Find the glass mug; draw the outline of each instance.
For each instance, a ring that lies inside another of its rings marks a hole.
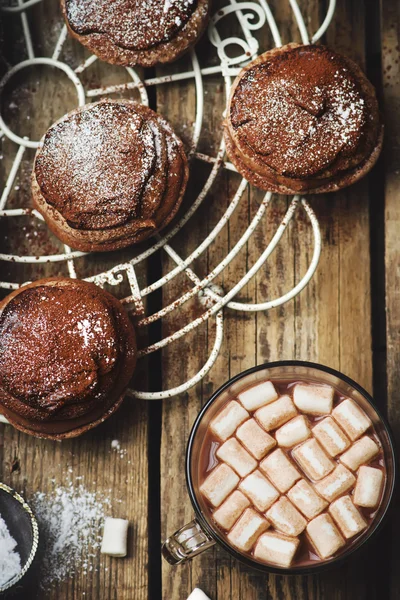
[[[396,474],[396,463],[393,437],[387,424],[373,402],[372,398],[363,388],[346,376],[328,367],[313,363],[298,361],[280,361],[256,366],[235,376],[216,391],[199,413],[189,436],[186,455],[186,479],[188,491],[195,513],[195,519],[183,527],[165,541],[162,548],[163,557],[171,564],[176,565],[187,561],[217,543],[236,559],[250,567],[269,573],[288,574],[306,574],[335,566],[341,562],[367,543],[381,526],[387,514],[393,496]],[[259,562],[247,555],[241,553],[228,543],[211,519],[204,500],[199,490],[199,459],[204,436],[211,421],[225,403],[237,395],[244,389],[268,379],[274,379],[282,382],[307,381],[330,385],[342,395],[351,398],[362,408],[372,421],[383,448],[386,472],[386,483],[384,493],[376,515],[366,532],[335,558],[318,562],[286,568],[279,567]]]

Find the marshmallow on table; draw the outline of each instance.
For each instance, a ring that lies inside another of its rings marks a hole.
[[[259,538],[254,551],[254,557],[260,561],[277,565],[283,567],[289,567],[291,564],[296,551],[299,545],[299,538],[288,537],[274,532],[266,532]]]
[[[333,410],[332,415],[352,441],[353,441],[360,437],[372,424],[370,419],[358,405],[350,399],[347,399],[343,401]]]
[[[353,499],[354,503],[360,506],[368,508],[376,508],[380,498],[384,475],[382,470],[367,466],[361,466],[358,472],[356,484]]]
[[[213,518],[219,526],[228,531],[234,524],[248,506],[249,508],[250,502],[244,494],[237,490],[235,490],[213,514]]]
[[[275,439],[259,426],[255,419],[249,419],[242,424],[236,431],[236,436],[247,449],[256,459],[261,460],[276,444]]]
[[[298,415],[278,429],[275,433],[276,440],[279,446],[287,448],[290,448],[304,441],[310,437],[311,433],[307,419],[302,415]]]
[[[269,431],[281,426],[292,418],[297,415],[296,409],[290,397],[288,396],[282,396],[277,400],[257,410],[255,414],[256,418],[265,430]]]
[[[269,526],[269,522],[257,512],[250,508],[247,508],[231,530],[227,537],[230,543],[241,551],[249,551],[252,547],[258,538]]]
[[[375,441],[367,436],[364,436],[353,444],[340,458],[340,461],[347,467],[354,471],[356,471],[361,465],[370,461],[379,452],[379,448]]]
[[[213,506],[218,507],[225,499],[236,487],[239,482],[239,476],[227,465],[223,463],[212,470],[200,487],[200,490]]]
[[[265,381],[242,392],[237,396],[242,405],[249,411],[253,411],[277,399],[278,395],[271,381]]]
[[[316,424],[312,430],[313,434],[328,453],[330,456],[335,457],[345,451],[350,445],[350,441],[342,430],[332,417],[328,416]]]
[[[293,456],[310,479],[317,481],[328,475],[335,467],[335,463],[331,459],[323,450],[319,444],[315,439],[310,439],[293,450]]]
[[[281,449],[277,449],[267,456],[260,464],[260,468],[267,476],[278,490],[282,493],[284,493],[293,486],[297,480],[301,479],[301,474],[287,457]]]
[[[333,404],[334,391],[332,387],[325,385],[303,384],[298,384],[294,386],[293,395],[293,400],[296,407],[300,409],[301,412],[318,416],[325,415],[331,413]]]
[[[307,522],[305,518],[301,514],[286,497],[283,496],[267,511],[266,516],[268,519],[275,527],[279,531],[290,536],[297,536],[306,528]]]
[[[220,440],[224,441],[230,437],[236,430],[239,425],[249,418],[249,413],[236,401],[232,400],[218,413],[211,422],[210,429]]]
[[[125,557],[127,554],[127,538],[129,523],[129,521],[124,519],[107,517],[105,520],[104,529],[101,548],[101,553],[104,554],[117,557]]]
[[[198,588],[194,588],[194,589],[187,599],[188,600],[210,600],[210,599],[203,591]]]
[[[234,437],[225,442],[222,446],[220,446],[216,454],[218,458],[226,463],[234,469],[241,477],[245,477],[247,475],[257,467],[257,462],[243,447]]]
[[[301,479],[290,489],[287,495],[291,501],[308,519],[312,519],[322,512],[327,507],[327,502],[318,495],[310,484],[303,479]]]
[[[258,470],[256,470],[245,478],[240,484],[239,488],[252,502],[256,508],[262,512],[265,512],[279,497],[279,493],[264,475]]]
[[[329,502],[331,502],[341,495],[342,495],[349,491],[353,486],[355,482],[355,476],[344,466],[339,464],[332,473],[322,480],[315,484],[315,488],[318,493]]]
[[[312,544],[320,558],[325,559],[330,557],[345,544],[345,541],[341,534],[335,525],[331,517],[326,513],[324,513],[311,520],[307,526],[307,534]]]
[[[349,495],[338,498],[329,507],[329,512],[340,529],[346,539],[350,539],[362,531],[367,527],[367,523],[359,511],[354,505]]]

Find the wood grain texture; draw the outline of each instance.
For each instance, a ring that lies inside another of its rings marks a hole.
[[[214,390],[231,376],[257,363],[274,360],[295,358],[320,362],[341,370],[371,390],[372,384],[371,308],[370,303],[369,203],[368,180],[335,195],[312,197],[310,201],[320,221],[323,241],[323,252],[318,270],[310,284],[294,301],[267,313],[243,314],[225,310],[224,350],[203,385],[182,396],[177,403],[164,404],[161,453],[162,535],[170,534],[193,516],[183,478],[185,444],[196,413]],[[237,563],[222,549],[215,547],[186,565],[174,568],[163,564],[163,599],[183,600],[197,584],[214,600],[305,599],[341,599],[377,597],[379,580],[372,566],[377,559],[378,547],[374,545],[369,555],[352,561],[340,568],[319,576],[285,578],[258,574]],[[240,300],[257,302],[279,296],[304,274],[312,249],[312,239],[303,215],[287,231],[282,246],[278,247],[266,265],[240,294]],[[363,2],[338,2],[337,14],[327,36],[328,44],[365,65],[364,8]],[[228,290],[257,258],[279,222],[287,205],[287,200],[274,198],[267,215],[247,245],[246,258],[240,257],[225,271],[222,283]],[[193,340],[188,357],[169,347],[164,353],[164,385],[174,382],[179,374],[189,375],[199,368],[207,356],[213,338],[199,333]],[[229,224],[213,246],[206,260],[208,268],[217,263],[232,246],[244,224],[248,223],[262,197],[262,192],[251,190],[235,212]],[[288,3],[272,3],[284,41],[299,39]],[[310,31],[316,30],[320,15],[320,2],[302,2],[303,14],[308,15],[307,24]],[[178,102],[179,91],[158,94],[158,100],[165,111]],[[209,217],[201,211],[195,229],[204,235]],[[229,189],[237,180],[235,175],[224,174]],[[221,108],[219,102],[214,107],[213,123],[219,118]],[[186,256],[187,238],[179,241],[179,247]],[[261,43],[265,50],[271,42],[267,34]],[[175,108],[171,117],[178,120],[181,114]],[[217,209],[213,203],[211,214],[215,217]]]
[[[386,358],[387,362],[387,381],[388,417],[399,449],[400,437],[400,294],[399,280],[400,274],[400,149],[400,121],[398,117],[400,113],[400,7],[399,3],[381,0],[383,93],[386,124],[384,158],[385,216],[385,250],[387,342]],[[400,552],[397,541],[400,530],[400,519],[397,511],[395,511],[390,532],[387,537],[390,547],[389,554],[389,588],[386,596],[393,600],[400,596]],[[398,507],[399,496],[397,492],[395,503]]]
[[[92,600],[185,600],[196,585],[214,600],[311,600],[398,599],[400,595],[400,555],[397,545],[400,521],[396,514],[391,524],[392,531],[383,531],[364,553],[339,568],[319,576],[295,577],[266,576],[246,568],[216,546],[187,564],[173,568],[160,558],[160,542],[194,517],[184,479],[185,448],[190,429],[202,405],[219,386],[236,373],[266,361],[294,358],[319,362],[341,370],[372,392],[373,350],[371,303],[371,245],[375,227],[371,216],[371,181],[377,177],[375,169],[369,177],[341,193],[309,198],[321,225],[323,248],[320,265],[310,284],[295,300],[266,313],[240,313],[225,309],[224,345],[212,371],[193,389],[160,405],[127,400],[116,415],[99,428],[80,439],[59,444],[32,438],[0,425],[0,479],[29,497],[37,490],[46,492],[79,476],[90,490],[113,496],[112,516],[128,517],[133,523],[127,560],[96,558],[96,573],[80,574],[49,592],[39,591],[34,576],[15,597],[21,600],[72,600],[81,597]],[[400,9],[397,0],[381,0],[383,84],[384,107],[387,117],[384,170],[385,184],[385,258],[387,324],[387,412],[398,441],[400,428],[400,316],[398,282],[400,271],[400,211],[398,197],[400,166]],[[45,68],[26,74],[10,94],[3,113],[16,130],[38,138],[54,120],[76,105],[75,91],[63,76]],[[280,246],[235,300],[259,302],[280,296],[302,277],[310,260],[313,239],[302,211],[289,227]],[[214,343],[215,327],[212,320],[164,350],[161,358],[151,359],[150,387],[161,378],[164,389],[180,384],[201,369]],[[366,66],[367,27],[377,33],[378,21],[371,23],[371,0],[339,0],[336,14],[324,42]],[[222,170],[201,208],[170,245],[184,258],[208,235],[226,209],[240,179],[233,173]],[[239,239],[259,206],[264,193],[248,188],[230,221],[211,246],[192,266],[200,278],[216,266]],[[194,82],[170,84],[149,90],[151,106],[167,117],[189,147],[195,111]],[[287,197],[273,198],[264,219],[242,252],[216,280],[226,291],[236,283],[262,252],[289,205]],[[36,254],[43,246],[56,253],[62,246],[42,225],[35,229],[29,218],[21,218],[15,227],[9,220],[0,224],[4,251]],[[198,151],[216,156],[225,98],[221,76],[206,76],[204,80],[205,118]],[[56,2],[45,0],[29,12],[39,53],[50,56],[62,24]],[[196,297],[153,329],[151,335],[168,335],[204,311]],[[5,280],[22,281],[67,271],[62,265],[34,267],[9,264],[1,265]],[[300,39],[288,0],[269,1],[285,42]],[[97,61],[84,75],[86,86],[127,81],[127,72]],[[5,17],[6,55],[11,64],[25,58],[19,19]],[[77,260],[78,276],[82,277],[108,268],[133,254],[127,251]],[[34,152],[27,151],[8,207],[30,206],[28,179]],[[179,275],[149,301],[152,311],[173,301],[191,286],[185,275]],[[155,280],[174,265],[165,253],[137,272],[141,284]],[[185,203],[188,207],[198,193],[211,168],[195,158]],[[300,4],[309,31],[316,31],[328,2],[301,0]],[[216,53],[205,37],[196,48],[202,66],[219,63]],[[15,146],[3,138],[0,177],[3,182],[14,157]],[[63,56],[75,67],[87,54],[77,43],[67,40]],[[190,68],[190,56],[157,71],[163,74]],[[147,384],[148,363],[141,362],[137,382],[142,389]],[[266,26],[261,33],[261,51],[271,48],[272,41]],[[111,440],[118,439],[127,453],[123,458],[111,450]],[[11,474],[11,465],[17,457],[22,469]],[[226,26],[234,36],[234,18]],[[125,289],[110,290],[122,295]]]
[[[52,589],[44,591],[38,588],[34,574],[18,592],[9,596],[27,600],[67,599],[78,598],[116,600],[133,599],[148,600],[148,406],[146,402],[127,399],[121,408],[109,421],[83,437],[60,443],[37,439],[20,433],[9,426],[0,425],[0,480],[20,491],[28,501],[36,491],[52,494],[56,488],[71,483],[75,486],[82,484],[89,491],[111,499],[108,516],[127,518],[131,521],[127,559],[117,559],[98,555],[93,560],[93,570],[85,574],[80,564],[70,567],[78,573],[66,581],[59,583]],[[72,85],[62,73],[48,67],[25,70],[22,77],[12,82],[3,110],[7,120],[18,133],[38,140],[53,121],[76,106],[76,94]],[[2,243],[2,251],[20,254],[56,253],[64,250],[62,244],[41,224],[34,223],[28,216],[20,219],[3,219],[1,232],[6,238]],[[57,1],[45,0],[28,13],[37,54],[45,56],[51,55],[62,26],[62,21]],[[4,262],[1,266],[2,279],[22,282],[50,275],[69,275],[65,264],[23,266]],[[23,162],[7,207],[31,206],[29,176],[35,151],[25,151]],[[76,261],[78,278],[100,272],[126,259],[130,251],[102,254]],[[129,79],[125,70],[114,69],[98,60],[83,77],[86,86],[98,87],[100,83],[120,83]],[[5,19],[5,33],[9,41],[7,59],[12,64],[25,58],[19,18],[9,17]],[[75,68],[87,55],[78,43],[67,40],[61,58]],[[1,178],[3,183],[15,156],[16,146],[3,137],[2,142]],[[143,360],[139,365],[136,378],[140,387],[147,386],[147,371]],[[122,287],[108,289],[121,297],[129,292],[126,283]],[[119,454],[111,448],[111,441],[118,439],[123,453]],[[147,279],[146,269],[140,268],[137,274],[143,284]],[[11,465],[18,459],[19,469],[11,473]]]

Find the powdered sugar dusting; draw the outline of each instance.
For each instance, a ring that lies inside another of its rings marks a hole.
[[[13,537],[12,537],[4,520],[0,514],[0,588],[20,573],[22,569],[20,556],[17,550],[17,543]]]
[[[133,50],[144,50],[169,41],[174,38],[191,17],[197,5],[197,0],[112,0],[66,0],[67,15],[71,28],[81,35],[95,32],[106,34],[116,45]]]
[[[110,498],[102,494],[87,490],[83,484],[74,485],[71,481],[64,486],[56,488],[53,492],[46,494],[39,491],[35,494],[31,503],[39,523],[41,537],[44,541],[44,549],[41,567],[41,585],[45,590],[51,587],[57,582],[66,581],[74,576],[78,572],[85,574],[98,571],[97,562],[101,540],[101,528],[111,504]]]
[[[347,158],[357,151],[367,120],[366,106],[360,87],[349,69],[338,55],[314,47],[306,50],[301,47],[288,52],[284,59],[259,64],[245,73],[238,86],[231,104],[231,119],[244,153],[250,157],[252,151],[256,152],[255,160],[270,167],[280,174],[295,177],[315,175],[330,167],[338,157]]]

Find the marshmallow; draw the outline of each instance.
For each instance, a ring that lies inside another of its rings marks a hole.
[[[230,532],[227,537],[231,544],[240,550],[245,551],[249,551],[252,547],[258,538],[269,526],[269,522],[257,512],[250,508],[247,508]]]
[[[250,502],[246,496],[236,489],[213,514],[213,518],[219,526],[226,530],[230,530],[239,517],[250,504]]]
[[[234,433],[239,425],[249,418],[248,412],[236,401],[230,401],[216,416],[211,422],[210,429],[220,440],[225,441]]]
[[[335,463],[329,458],[315,439],[312,439],[305,442],[293,450],[293,455],[303,470],[310,479],[317,481],[329,474],[335,467]]]
[[[334,418],[344,430],[350,439],[352,441],[353,441],[360,437],[372,424],[369,418],[359,406],[349,398],[343,401],[333,410],[332,414]]]
[[[355,482],[355,477],[351,472],[342,465],[339,464],[332,473],[322,480],[315,484],[315,488],[318,493],[329,502],[331,502],[341,495],[342,495],[349,491],[353,486]]]
[[[269,431],[281,426],[292,418],[297,415],[296,409],[290,397],[288,396],[282,396],[277,400],[268,405],[261,408],[255,413],[255,417],[266,431]]]
[[[260,427],[254,419],[249,419],[238,428],[236,432],[236,436],[247,449],[256,459],[261,460],[276,444],[276,440]]]
[[[330,456],[335,457],[345,451],[350,445],[350,441],[332,417],[328,416],[316,424],[312,430],[313,434],[328,453]]]
[[[283,496],[267,511],[266,516],[268,519],[275,527],[279,531],[290,536],[297,536],[306,528],[307,522],[297,509],[295,508],[287,498]]]
[[[200,487],[200,490],[213,506],[218,507],[225,499],[236,487],[239,482],[239,478],[235,472],[226,464],[222,463],[215,468],[207,477]]]
[[[358,472],[356,484],[353,499],[354,503],[360,506],[368,508],[375,508],[379,502],[384,476],[383,472],[380,469],[367,466],[361,466]]]
[[[259,538],[254,551],[254,558],[266,563],[270,563],[282,567],[289,567],[291,564],[296,551],[299,545],[299,541],[298,538],[289,537],[273,532],[266,532]]]
[[[331,517],[328,514],[324,513],[311,520],[307,526],[307,534],[312,544],[320,558],[325,559],[330,557],[346,543],[344,539],[335,525]]]
[[[306,440],[311,434],[307,419],[304,416],[300,415],[291,420],[281,427],[274,433],[279,446],[290,448]]]
[[[260,468],[268,477],[277,489],[282,493],[284,493],[293,486],[296,481],[302,477],[300,473],[287,457],[281,449],[277,449],[266,457],[260,464]]]
[[[237,396],[242,405],[249,411],[253,411],[276,400],[278,396],[274,386],[271,381],[265,381],[242,392]]]
[[[340,461],[347,467],[354,471],[356,471],[361,465],[370,461],[379,452],[379,448],[375,441],[367,436],[364,436],[353,444],[350,449],[345,452],[340,458]]]
[[[239,489],[252,501],[256,508],[262,512],[265,512],[279,497],[279,493],[271,483],[264,477],[260,471],[256,470],[245,478],[239,485]]]
[[[188,600],[210,600],[210,599],[203,591],[198,588],[194,588],[194,589],[187,599]]]
[[[241,445],[234,437],[225,442],[222,446],[220,446],[216,454],[218,458],[226,463],[234,469],[241,477],[245,477],[247,475],[257,467],[257,462]]]
[[[101,549],[101,553],[104,554],[117,557],[125,557],[127,554],[127,540],[129,521],[124,519],[107,517],[105,521]]]
[[[354,505],[350,497],[348,496],[343,496],[334,501],[329,507],[329,512],[340,529],[346,539],[350,539],[362,531],[367,527],[367,523],[361,514]]]
[[[322,512],[327,507],[327,502],[320,497],[306,480],[302,479],[295,484],[289,491],[287,495],[291,501],[308,519],[312,519]]]
[[[332,410],[334,391],[332,387],[324,385],[302,384],[298,384],[294,386],[293,399],[295,406],[300,409],[301,412],[319,416],[329,414]]]

